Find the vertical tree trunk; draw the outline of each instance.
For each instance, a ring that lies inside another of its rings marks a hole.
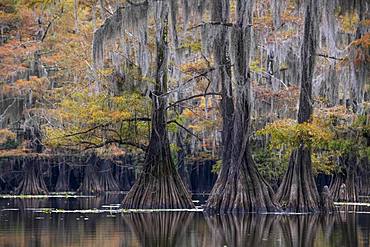
[[[347,201],[352,202],[357,202],[359,194],[358,191],[357,170],[357,158],[355,154],[349,154],[346,161],[346,178],[345,182],[346,186],[346,197]]]
[[[55,189],[56,192],[65,192],[69,190],[69,188],[70,168],[65,164],[60,164],[59,167],[59,173],[58,178]]]
[[[16,188],[15,193],[18,194],[36,195],[43,194],[48,194],[48,190],[47,189],[41,173],[42,173],[38,163],[38,159],[34,158],[29,158],[31,159],[24,159],[23,162],[23,167],[24,175],[22,180],[18,187]]]
[[[74,0],[74,23],[75,27],[74,30],[76,34],[79,33],[78,15],[78,0]]]
[[[220,175],[217,180],[206,206],[206,210],[212,212],[250,212],[275,211],[279,209],[272,198],[273,191],[260,175],[257,170],[251,154],[249,142],[251,118],[251,82],[249,76],[248,68],[250,55],[251,35],[251,27],[253,4],[253,0],[238,0],[236,8],[237,14],[237,22],[232,29],[231,38],[232,49],[230,53],[232,54],[235,81],[236,87],[234,91],[234,103],[233,118],[229,119],[225,113],[230,113],[228,107],[232,106],[231,102],[223,111],[223,116],[228,118],[224,122],[234,127],[223,126],[228,128],[229,133],[223,133],[224,143],[223,163]],[[220,17],[222,12],[222,7],[229,7],[224,1],[218,1],[218,8],[221,8]],[[214,19],[217,20],[217,15],[213,15]],[[219,38],[225,40],[225,36]],[[221,21],[225,22],[227,18]],[[224,103],[228,98],[224,99]],[[225,141],[229,142],[230,146]]]
[[[312,172],[311,152],[311,148],[302,141],[299,147],[292,152],[289,163],[288,169],[277,192],[276,197],[286,210],[294,212],[310,212],[319,211],[321,206],[320,199]],[[301,50],[301,86],[298,115],[298,123],[302,123],[311,121],[313,109],[312,86],[312,82],[315,63],[315,57],[318,40],[319,24],[319,10],[318,1],[314,0],[307,0],[306,5],[306,9],[304,25],[304,35]]]
[[[171,156],[166,124],[167,120],[165,107],[167,103],[166,98],[162,95],[167,92],[167,68],[168,46],[167,38],[168,34],[168,3],[164,1],[159,1],[155,3],[156,37],[156,78],[155,89],[152,95],[152,110],[151,135],[143,170],[135,183],[125,198],[122,203],[124,208],[193,208],[194,206],[190,196],[173,163]]]
[[[96,160],[97,158],[93,155],[89,160],[85,167],[84,177],[82,182],[80,186],[77,191],[78,192],[85,194],[97,194],[103,192],[103,190],[100,184],[99,178],[98,178],[96,170]]]
[[[345,180],[345,179],[344,175],[340,172],[336,173],[336,175],[335,173],[331,179],[330,186],[329,185],[330,192],[334,201],[339,201],[343,199],[343,196],[341,196],[341,187]]]
[[[100,172],[99,170],[100,175],[99,178],[100,182],[100,186],[101,186],[103,191],[120,191],[120,188],[112,174],[112,169],[109,160],[101,160],[100,163]]]

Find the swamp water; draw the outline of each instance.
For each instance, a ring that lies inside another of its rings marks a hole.
[[[220,215],[206,216],[201,210],[174,212],[128,212],[120,209],[119,204],[123,198],[122,194],[108,194],[101,197],[90,197],[58,196],[42,198],[15,198],[7,196],[0,197],[0,246],[96,246],[100,247],[109,246],[153,246],[157,247],[188,246],[282,246],[359,246],[370,247],[370,208],[367,204],[360,206],[337,206],[338,212],[333,214],[287,215],[266,214]],[[203,204],[202,198],[196,198],[198,204]]]

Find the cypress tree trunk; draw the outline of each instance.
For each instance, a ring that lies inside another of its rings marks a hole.
[[[117,183],[114,177],[113,176],[111,166],[109,161],[107,160],[101,160],[100,163],[100,172],[99,170],[100,176],[99,175],[100,184],[101,186],[103,191],[120,191],[119,185]]]
[[[341,187],[345,180],[345,176],[341,173],[340,172],[332,176],[329,188],[330,190],[330,192],[334,201],[338,201],[343,200],[343,196],[341,194]]]
[[[311,148],[301,141],[300,146],[292,152],[289,163],[288,169],[275,196],[286,210],[294,212],[310,212],[319,211],[321,206],[320,199],[312,172],[311,152]],[[307,0],[306,5],[306,9],[304,25],[304,35],[301,50],[301,85],[299,105],[298,116],[298,123],[310,122],[313,109],[312,86],[312,81],[315,63],[315,57],[318,40],[319,24],[319,10],[318,1],[314,0]]]
[[[96,158],[97,157],[93,156],[89,159],[93,161],[88,162],[86,166],[85,167],[84,177],[82,182],[80,186],[77,191],[78,192],[85,194],[97,194],[103,192],[99,179],[97,175],[96,168],[95,163],[96,165]]]
[[[42,176],[40,166],[39,168],[38,160],[34,158],[30,158],[32,159],[24,159],[23,162],[23,167],[24,175],[22,180],[18,187],[16,188],[15,193],[18,194],[36,195],[43,194],[48,194],[48,191]]]
[[[122,203],[124,208],[193,208],[194,206],[190,196],[172,161],[166,125],[167,119],[165,110],[167,101],[163,96],[167,91],[167,68],[168,46],[167,38],[168,32],[168,3],[164,1],[157,1],[155,10],[156,16],[156,65],[156,78],[155,89],[152,95],[152,109],[151,136],[147,152],[143,170],[135,183],[125,198]]]
[[[65,164],[60,164],[59,167],[59,173],[58,178],[55,189],[56,192],[65,192],[69,190],[69,179],[70,171],[69,167]]]
[[[270,186],[266,183],[257,170],[251,154],[249,142],[251,118],[251,81],[249,77],[248,69],[250,53],[251,35],[251,27],[253,4],[253,0],[238,0],[236,8],[237,14],[237,22],[232,29],[231,40],[232,47],[231,52],[233,60],[235,81],[236,87],[234,91],[234,114],[232,120],[227,117],[223,124],[228,123],[233,126],[231,131],[228,126],[224,126],[227,130],[231,132],[229,137],[225,132],[223,137],[225,142],[229,142],[231,145],[224,143],[224,157],[222,169],[215,186],[207,203],[206,210],[212,212],[251,212],[274,211],[279,210],[273,199],[273,192]],[[224,110],[228,111],[228,105]],[[226,6],[221,3],[221,6]]]
[[[357,170],[357,158],[355,154],[349,154],[346,161],[346,178],[345,182],[346,186],[346,195],[347,201],[352,202],[357,202],[359,194],[358,191]]]

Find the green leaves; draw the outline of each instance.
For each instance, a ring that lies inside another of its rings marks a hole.
[[[89,146],[98,146],[108,141],[117,142],[129,141],[135,143],[146,140],[148,129],[148,124],[136,120],[142,118],[146,118],[149,111],[150,103],[142,96],[136,93],[129,93],[119,96],[112,96],[108,93],[102,93],[96,94],[86,89],[75,92],[68,96],[63,98],[58,107],[50,113],[56,124],[48,124],[43,127],[46,139],[46,144],[51,147],[56,147],[65,146],[78,148]]]

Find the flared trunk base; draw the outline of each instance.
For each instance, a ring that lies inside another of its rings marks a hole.
[[[230,168],[230,171],[222,171],[218,178],[209,198],[206,205],[205,210],[209,213],[247,212],[276,212],[281,210],[273,198],[273,192],[271,188],[264,180],[257,170],[251,156],[246,163],[245,161],[239,170],[237,167]]]

